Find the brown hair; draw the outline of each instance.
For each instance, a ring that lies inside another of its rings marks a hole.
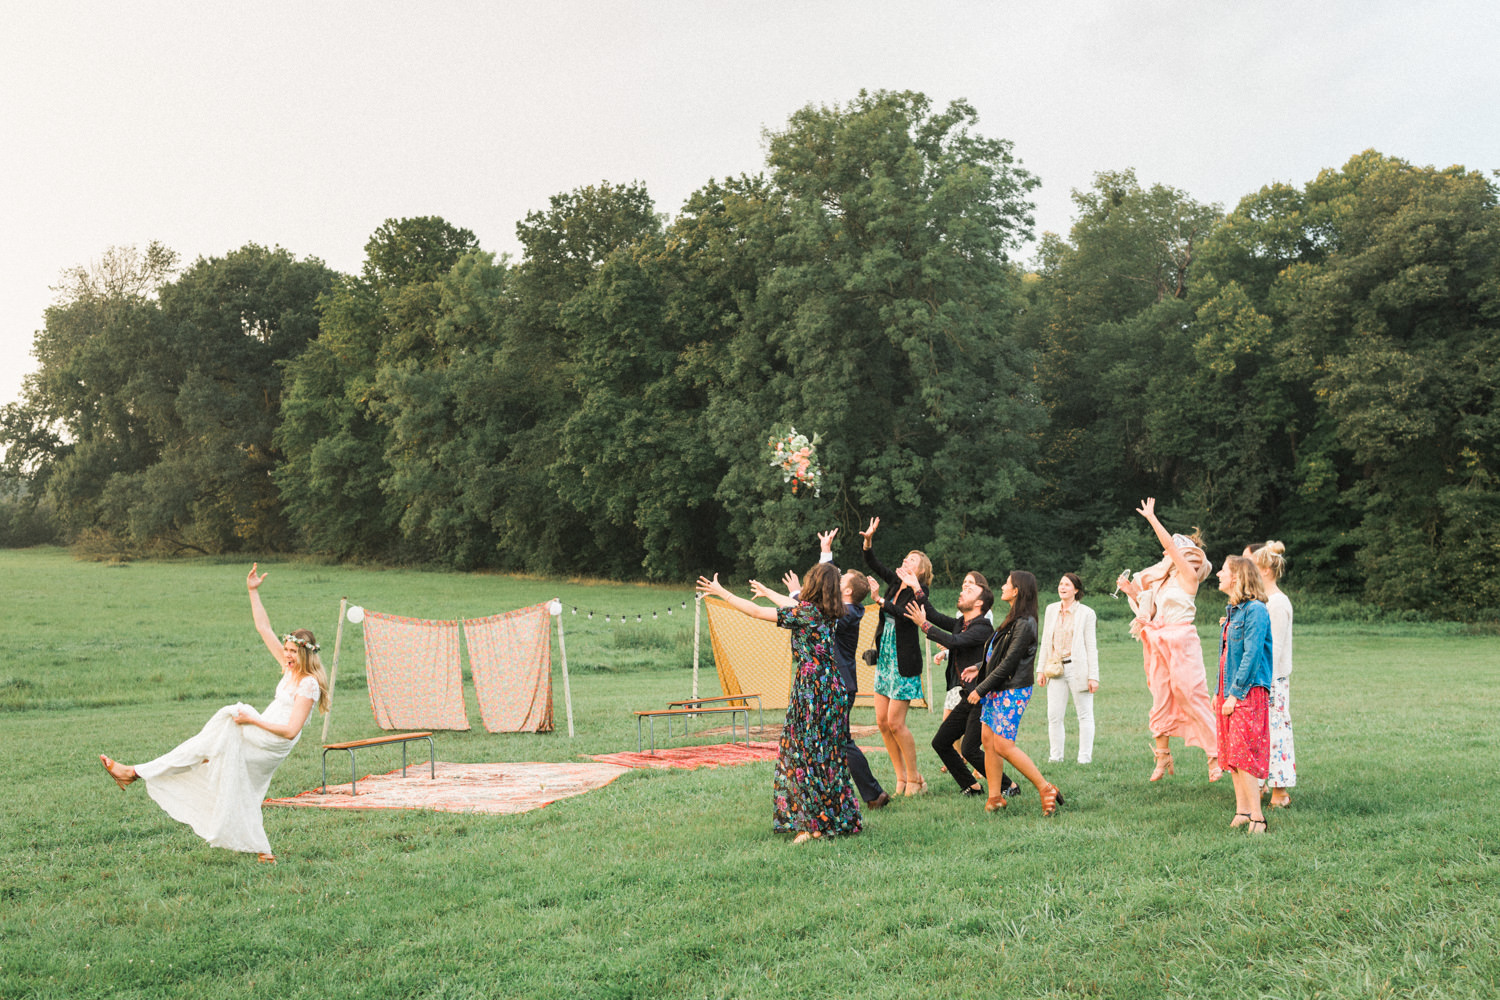
[[[1008,614],[997,631],[1009,625],[1014,621],[1025,617],[1036,618],[1038,610],[1038,590],[1035,575],[1027,571],[1013,570],[1008,577],[1009,581],[1017,590],[1016,600],[1011,603]]]
[[[990,611],[994,603],[994,595],[987,579],[983,574],[977,571],[969,571],[966,576],[972,578],[980,590],[980,604],[979,612],[982,616]]]
[[[802,600],[813,605],[814,608],[831,621],[837,620],[844,613],[839,574],[831,563],[817,563],[804,575],[800,595]]]
[[[840,577],[841,587],[843,579],[848,578],[848,590],[852,603],[857,605],[862,604],[869,594],[869,586],[867,577],[859,571],[852,570]]]
[[[1225,564],[1231,575],[1230,589],[1225,591],[1230,604],[1237,605],[1252,599],[1266,602],[1267,594],[1260,572],[1253,561],[1238,554],[1226,557]]]

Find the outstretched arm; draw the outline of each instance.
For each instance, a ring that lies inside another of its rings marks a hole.
[[[790,607],[797,602],[788,594],[782,594],[772,590],[752,578],[749,582],[752,593],[755,597],[764,598],[770,601],[778,607]],[[795,579],[795,574],[788,575]]]
[[[736,610],[751,617],[771,621],[776,621],[776,609],[758,605],[749,600],[734,595],[719,582],[717,574],[710,579],[699,576],[696,587],[698,594],[711,594],[723,600]]]
[[[1147,498],[1137,510],[1149,523],[1166,553],[1171,559],[1179,575],[1178,586],[1190,596],[1195,595],[1198,585],[1197,573],[1155,514],[1155,498]]]
[[[258,563],[253,563],[247,578],[247,584],[255,628],[274,658],[281,662],[283,645],[272,628],[258,592],[259,588],[269,573],[257,574]]]

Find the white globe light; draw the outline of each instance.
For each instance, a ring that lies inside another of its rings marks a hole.
[[[354,623],[358,623],[362,622],[365,616],[365,610],[360,606],[355,605],[348,608],[346,616],[349,622]]]
[[[554,599],[548,603],[548,610],[551,616],[560,616],[562,609],[562,603],[558,600]]]

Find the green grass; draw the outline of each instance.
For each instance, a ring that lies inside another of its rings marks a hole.
[[[1179,752],[1177,777],[1152,786],[1140,654],[1101,595],[1102,676],[1095,764],[1046,766],[1069,800],[1057,818],[1044,822],[1032,794],[988,818],[921,754],[934,794],[867,815],[864,836],[794,849],[769,833],[770,764],[686,772],[632,772],[605,788],[518,817],[267,809],[265,825],[282,862],[274,867],[204,845],[134,788],[121,794],[97,766],[98,751],[131,761],[156,755],[195,730],[220,703],[268,700],[276,671],[251,630],[240,562],[81,564],[58,549],[0,551],[0,754],[8,777],[0,830],[0,997],[519,997],[1494,997],[1500,975],[1500,796],[1494,722],[1500,643],[1438,623],[1301,625],[1293,700],[1301,768],[1292,811],[1274,814],[1269,838],[1228,831],[1233,790],[1205,783],[1201,751]],[[566,737],[559,670],[553,670],[558,732],[546,735],[438,734],[441,760],[564,760],[635,747],[632,710],[687,695],[693,629],[687,589],[347,568],[294,562],[273,564],[264,596],[276,628],[311,625],[329,649],[339,597],[395,614],[471,618],[556,596],[599,615],[564,617],[578,736]],[[331,737],[373,735],[356,628],[345,628]],[[275,775],[271,795],[293,794],[319,784],[316,729]],[[1047,756],[1041,701],[1024,719],[1019,743],[1037,759]],[[910,718],[924,749],[937,717],[915,710]],[[718,691],[705,633],[702,693]],[[646,622],[603,625],[602,612],[644,614]],[[890,781],[889,761],[876,754],[876,775]]]

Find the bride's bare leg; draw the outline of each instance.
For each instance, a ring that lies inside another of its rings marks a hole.
[[[104,767],[122,790],[136,780],[138,776],[133,767],[120,764],[107,756],[100,754],[100,760]]]

